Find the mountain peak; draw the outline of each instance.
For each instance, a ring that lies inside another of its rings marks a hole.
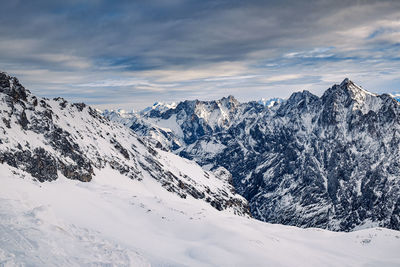
[[[354,83],[348,78],[345,78],[341,83],[340,85],[341,87],[349,85],[350,83]]]
[[[239,104],[239,102],[234,96],[230,95],[228,97],[224,97],[218,101],[221,101],[219,102],[230,108],[231,107],[237,107]]]
[[[225,96],[218,100],[221,102],[238,102],[238,100],[232,95],[228,95],[226,98]]]
[[[23,100],[25,101],[27,97],[27,93],[31,93],[23,87],[19,82],[19,81],[16,77],[12,77],[8,75],[8,74],[4,72],[0,72],[0,92],[2,92],[10,96],[15,100],[13,101]]]
[[[309,91],[307,90],[302,90],[304,91],[295,92],[289,97],[288,102],[291,103],[296,103],[303,100],[304,99],[317,98],[316,96]]]
[[[345,78],[340,85],[340,87],[348,91],[352,92],[353,96],[360,94],[377,95],[372,93],[368,91],[367,91],[360,86],[356,84],[348,78]]]
[[[273,107],[273,106],[283,102],[285,100],[281,98],[261,98],[261,99],[257,101],[257,103],[269,108]]]
[[[345,78],[340,84],[341,85],[336,84],[327,90],[325,92],[322,98],[326,100],[330,99],[333,97],[335,99],[341,99],[341,101],[345,101],[354,100],[361,103],[362,102],[369,96],[377,96],[377,95],[368,91],[367,91],[360,86],[356,84],[351,80],[349,78]]]
[[[339,87],[345,90],[356,92],[354,91],[362,91],[368,93],[370,92],[365,91],[362,87],[356,84],[351,80],[349,78],[345,78],[340,84]]]
[[[229,97],[225,97],[222,99],[226,98],[230,101],[237,101],[235,97],[232,95],[227,96]]]

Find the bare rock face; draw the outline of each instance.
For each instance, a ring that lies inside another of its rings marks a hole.
[[[20,150],[5,152],[0,155],[0,160],[1,164],[6,163],[12,167],[19,168],[29,173],[36,178],[41,182],[48,181],[52,181],[57,179],[57,162],[55,158],[50,155],[47,151],[42,148],[35,148],[32,152],[29,150]]]
[[[26,101],[27,99],[27,93],[29,93],[19,82],[17,78],[13,77],[9,77],[6,73],[0,72],[0,92],[4,93],[11,97],[14,102],[21,101]]]
[[[341,84],[332,86],[320,98],[307,91],[294,93],[291,97],[270,107],[254,102],[240,104],[235,102],[232,109],[224,108],[228,116],[215,113],[210,102],[196,102],[190,107],[185,100],[175,108],[158,113],[139,115],[132,119],[132,128],[139,134],[159,140],[165,148],[187,158],[194,160],[208,169],[215,170],[222,166],[232,174],[232,182],[236,191],[248,199],[253,217],[264,221],[306,227],[318,227],[332,230],[349,231],[359,227],[376,225],[400,230],[400,106],[398,101],[386,94],[380,95],[369,93],[346,78]],[[193,118],[203,116],[204,130],[210,127],[214,131],[203,131],[199,136],[197,127],[193,127]],[[225,118],[230,118],[224,127],[212,127]],[[166,125],[179,125],[169,132]],[[171,145],[176,140],[181,143],[179,147]],[[202,106],[203,110],[199,113],[195,106]],[[169,114],[187,114],[173,117]],[[168,132],[165,136],[161,131]]]
[[[246,200],[235,193],[232,185],[215,177],[211,172],[206,172],[193,162],[189,162],[171,153],[164,152],[152,146],[151,142],[144,141],[129,129],[110,121],[89,106],[82,103],[70,103],[62,98],[49,99],[36,97],[23,87],[16,78],[0,72],[0,163],[25,171],[40,182],[50,182],[56,180],[61,175],[67,178],[84,182],[91,182],[97,170],[109,167],[130,179],[142,180],[147,179],[155,179],[167,190],[183,198],[192,197],[203,200],[219,210],[230,209],[241,215],[249,215],[249,208]],[[181,170],[174,165],[186,167],[194,172],[190,172]]]

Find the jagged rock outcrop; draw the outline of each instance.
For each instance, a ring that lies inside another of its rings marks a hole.
[[[178,150],[196,142],[200,138],[217,133],[229,128],[234,115],[240,103],[232,96],[215,101],[201,101],[195,100],[189,101],[185,101],[173,106],[173,108],[163,108],[149,109],[145,112],[142,112],[140,116],[136,114],[132,114],[124,119],[122,119],[115,113],[108,113],[105,115],[111,119],[117,120],[128,126],[140,135],[152,137],[148,140],[164,150]]]
[[[201,104],[209,108],[203,114],[212,113],[211,102],[196,101],[194,106],[183,104],[186,116],[171,120],[170,114],[177,114],[182,111],[174,109],[150,116],[140,116],[134,119],[133,127],[138,133],[153,138],[160,129],[170,132],[170,136],[155,137],[170,140],[177,139],[182,140],[182,136],[192,136],[183,140],[180,147],[167,146],[167,148],[182,156],[193,159],[207,169],[215,169],[221,166],[230,171],[235,189],[249,201],[253,216],[264,221],[307,227],[315,227],[347,231],[361,227],[377,225],[400,230],[400,103],[387,94],[379,95],[369,93],[346,78],[340,85],[335,85],[328,89],[320,98],[307,91],[295,93],[288,99],[269,107],[255,102],[239,104],[236,101],[229,113],[229,123],[212,131],[203,131],[201,135],[196,133],[196,128],[191,126],[193,114],[201,114],[193,107]],[[172,127],[167,129],[166,120]],[[213,121],[219,121],[218,115]],[[168,140],[162,143],[168,145]]]

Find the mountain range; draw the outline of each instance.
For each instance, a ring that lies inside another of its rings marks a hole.
[[[231,173],[234,189],[248,200],[252,216],[260,220],[303,227],[316,227],[338,231],[346,231],[373,226],[380,226],[400,230],[400,105],[391,95],[370,93],[346,78],[342,83],[332,86],[320,97],[306,91],[293,93],[287,100],[275,100],[266,105],[263,101],[240,103],[232,96],[213,101],[183,101],[169,108],[152,109],[123,118],[114,112],[105,115],[112,119],[118,120],[138,134],[145,137],[157,147],[195,161],[208,170],[213,170],[222,166]]]
[[[14,77],[0,72],[0,266],[303,266],[397,266],[400,262],[398,252],[400,236],[398,231],[377,227],[346,233],[313,228],[305,229],[286,225],[313,226],[337,230],[356,230],[362,227],[378,225],[395,229],[398,225],[398,177],[396,161],[397,105],[390,96],[376,96],[363,91],[349,81],[332,88],[327,101],[308,92],[296,93],[290,98],[270,105],[262,102],[240,103],[232,96],[215,101],[186,101],[172,105],[158,104],[140,113],[117,111],[104,112],[104,116],[96,109],[81,103],[71,103],[62,98],[49,99],[35,96]],[[341,122],[343,116],[360,116],[350,122],[360,141],[348,152],[341,139],[345,122]],[[350,228],[339,222],[348,222],[347,210],[334,210],[325,217],[325,210],[343,206],[347,202],[362,201],[354,210],[358,214]],[[338,112],[326,118],[323,113],[326,105]],[[353,186],[361,190],[352,196]],[[254,218],[283,224],[267,223]],[[342,114],[343,110],[357,115]],[[363,126],[374,123],[375,128]],[[342,167],[335,172],[335,164]],[[378,137],[371,141],[371,134]],[[333,99],[336,104],[327,105]],[[350,99],[341,104],[346,96]],[[395,136],[388,139],[390,132]]]
[[[40,182],[57,180],[61,175],[69,179],[85,182],[91,181],[95,172],[108,166],[130,179],[141,180],[151,178],[156,180],[169,191],[174,192],[184,199],[189,195],[195,198],[203,199],[219,210],[230,208],[243,215],[248,213],[247,202],[241,197],[235,194],[234,190],[227,177],[223,175],[223,170],[219,169],[214,173],[202,170],[196,163],[190,162],[172,154],[161,151],[157,152],[152,146],[144,141],[133,132],[121,125],[110,121],[102,116],[94,109],[82,103],[71,104],[62,98],[49,99],[36,97],[23,87],[15,77],[10,77],[4,73],[0,73],[0,91],[1,95],[0,126],[2,133],[0,141],[0,162],[28,173]]]

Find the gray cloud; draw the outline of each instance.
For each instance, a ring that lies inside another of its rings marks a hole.
[[[225,94],[235,94],[243,100],[272,96],[287,96],[291,91],[307,88],[318,91],[347,76],[375,86],[389,86],[388,90],[393,90],[399,83],[389,82],[398,76],[400,47],[400,1],[288,1],[194,1],[188,0],[160,1],[93,1],[6,1],[0,10],[0,68],[18,76],[31,90],[40,95],[53,96],[62,95],[75,101],[83,101],[104,106],[111,105],[147,105],[156,100],[175,100],[198,97],[220,97]]]

